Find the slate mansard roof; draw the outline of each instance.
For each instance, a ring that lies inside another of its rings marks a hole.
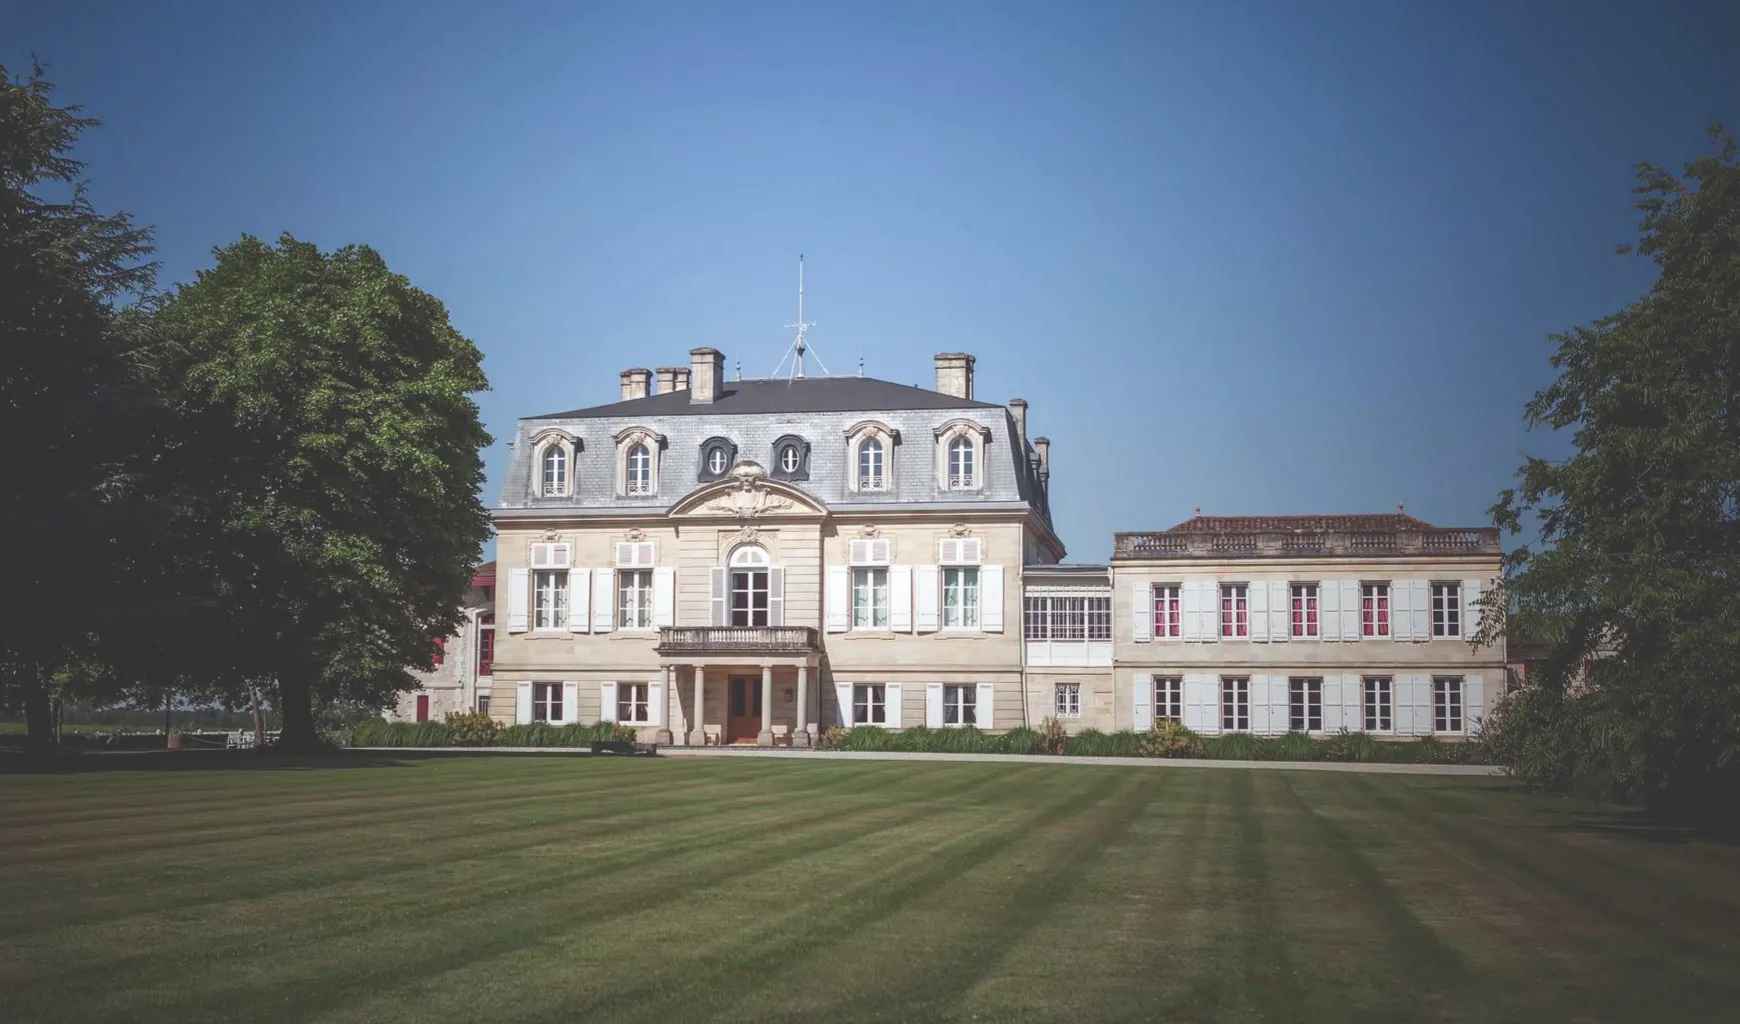
[[[771,470],[775,465],[775,442],[795,435],[809,445],[808,478],[789,482],[831,508],[932,504],[962,507],[1027,503],[1048,519],[1030,445],[1018,442],[1013,418],[1005,407],[882,380],[860,377],[814,377],[795,380],[739,380],[722,382],[714,403],[697,403],[683,390],[519,420],[497,513],[520,517],[546,511],[581,515],[663,510],[699,486],[703,444],[718,437],[735,444],[737,458],[754,461]],[[970,491],[945,491],[936,475],[936,428],[963,418],[986,432],[983,487]],[[847,430],[866,420],[882,423],[898,434],[890,459],[891,487],[884,492],[858,492],[847,488]],[[617,495],[617,434],[636,426],[664,436],[655,495]],[[534,493],[534,437],[555,427],[579,439],[570,495],[547,497]]]

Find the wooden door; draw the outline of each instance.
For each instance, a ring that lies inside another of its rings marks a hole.
[[[430,708],[429,696],[425,694],[421,694],[416,696],[415,713],[416,722],[423,723],[428,721]]]
[[[726,730],[726,742],[755,742],[760,734],[762,713],[760,677],[730,677],[729,684]]]

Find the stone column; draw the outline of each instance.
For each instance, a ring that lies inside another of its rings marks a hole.
[[[757,740],[757,746],[772,747],[774,739],[772,729],[772,710],[773,696],[772,683],[773,669],[771,665],[764,665],[762,669],[761,701],[762,719],[761,728]]]
[[[673,704],[680,707],[680,695],[676,688],[676,674],[674,666],[665,665],[662,670],[664,686],[663,695],[663,707],[658,709],[659,721],[663,723],[656,731],[654,741],[658,745],[672,745],[674,738],[670,720],[670,709]]]
[[[808,691],[808,663],[797,666],[797,706],[796,725],[793,736],[793,746],[809,747],[811,742]]]
[[[704,665],[691,666],[694,690],[693,702],[694,706],[688,737],[689,746],[702,746],[706,743],[703,720],[704,696]]]

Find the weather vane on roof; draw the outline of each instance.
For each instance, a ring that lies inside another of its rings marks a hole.
[[[804,300],[804,258],[800,253],[798,273],[798,310],[796,322],[785,325],[789,328],[795,328],[796,334],[793,342],[774,370],[772,378],[780,377],[780,369],[785,366],[787,358],[791,358],[791,368],[787,376],[788,381],[805,378],[804,360],[809,348],[805,336],[807,329],[816,325],[804,320],[803,304]],[[832,376],[818,354],[815,358],[824,376]]]

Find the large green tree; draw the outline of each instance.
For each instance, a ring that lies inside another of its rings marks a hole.
[[[172,354],[165,377],[172,420],[162,458],[168,486],[193,491],[175,530],[189,538],[203,538],[202,590],[213,599],[208,648],[195,657],[199,674],[273,680],[284,749],[306,749],[315,743],[313,707],[332,700],[380,707],[414,684],[407,669],[429,665],[433,638],[453,632],[476,557],[488,535],[488,515],[479,498],[486,434],[471,394],[487,388],[477,348],[450,325],[444,305],[391,271],[375,250],[355,245],[327,253],[286,235],[274,246],[248,236],[216,252],[216,265],[167,297],[156,316],[156,328]]]
[[[1611,316],[1555,336],[1557,379],[1527,404],[1528,424],[1568,432],[1575,452],[1561,462],[1530,458],[1494,509],[1496,522],[1514,532],[1538,522],[1539,541],[1514,550],[1498,600],[1512,603],[1521,632],[1548,645],[1544,669],[1495,713],[1488,733],[1498,751],[1525,779],[1561,786],[1582,785],[1685,810],[1740,812],[1740,365],[1740,168],[1733,139],[1717,128],[1711,153],[1689,162],[1680,176],[1648,163],[1639,167],[1635,206],[1643,214],[1636,252],[1655,261],[1659,275],[1647,294]]]
[[[144,311],[136,302],[154,287],[151,235],[124,213],[100,214],[88,198],[82,163],[70,155],[83,132],[99,123],[73,106],[56,106],[40,65],[18,80],[0,64],[0,521],[6,524],[7,611],[0,619],[0,702],[24,707],[33,751],[42,752],[51,744],[50,694],[74,666],[88,663],[103,631],[138,615],[133,575],[119,569],[140,559],[153,517],[135,485],[142,461],[140,443],[155,402]]]

